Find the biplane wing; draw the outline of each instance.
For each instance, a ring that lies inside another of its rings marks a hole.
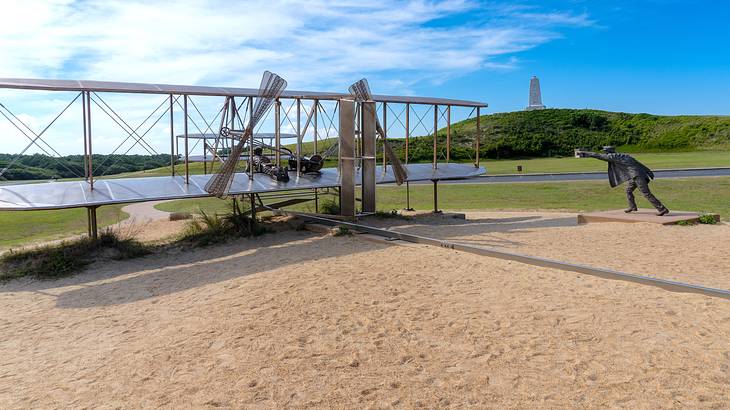
[[[184,176],[171,176],[132,178],[102,179],[95,181],[93,191],[87,181],[65,181],[16,185],[0,185],[0,210],[10,211],[59,209],[97,206],[113,204],[162,200],[196,198],[213,196],[203,189],[213,175],[189,175],[190,184],[186,184]],[[252,180],[247,173],[236,173],[229,193],[232,195],[321,188],[332,188],[340,186],[340,177],[337,168],[325,168],[317,175],[305,174],[298,176],[296,172],[290,172],[290,180],[286,182],[276,181],[266,175],[255,174]],[[450,164],[440,164],[435,170],[431,164],[408,164],[408,181],[419,181],[460,179],[474,177],[484,173],[485,168],[477,168],[470,164]],[[376,171],[376,180],[378,184],[392,183],[396,181],[392,168],[387,166],[385,174],[380,166]],[[355,182],[360,183],[362,177],[358,171]]]

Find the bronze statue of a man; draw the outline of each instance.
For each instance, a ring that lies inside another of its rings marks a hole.
[[[629,207],[624,211],[627,213],[634,212],[638,210],[633,192],[638,188],[645,198],[656,208],[658,217],[668,214],[669,210],[651,192],[648,185],[650,181],[654,178],[654,174],[650,169],[628,154],[617,153],[613,146],[607,146],[603,148],[603,154],[583,151],[577,151],[577,156],[582,157],[590,157],[599,159],[608,162],[608,172],[609,182],[611,187],[615,187],[627,181],[626,193]]]

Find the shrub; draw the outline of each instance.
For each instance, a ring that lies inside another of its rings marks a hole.
[[[333,199],[329,199],[320,203],[319,207],[320,213],[332,215],[336,215],[340,214],[340,206],[338,202]]]
[[[210,215],[201,210],[201,217],[190,221],[181,239],[183,241],[199,246],[204,246],[227,241],[234,238],[257,236],[266,232],[266,229],[238,209],[232,213],[220,216],[216,213]]]
[[[348,236],[353,234],[347,226],[341,226],[343,225],[339,226],[338,227],[336,231],[335,230],[334,236]]]
[[[187,212],[171,212],[169,216],[169,220],[172,221],[187,220],[192,218],[192,214]]]
[[[16,251],[11,250],[0,257],[0,280],[5,280],[27,276],[39,279],[59,278],[78,272],[91,263],[99,259],[112,259],[116,260],[136,258],[151,253],[150,247],[130,238],[124,238],[109,228],[101,232],[98,239],[94,239],[86,237],[41,247]]]

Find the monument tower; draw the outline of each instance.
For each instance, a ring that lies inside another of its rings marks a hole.
[[[540,85],[539,80],[536,76],[533,76],[530,81],[529,100],[528,106],[525,110],[537,110],[546,109],[542,102],[541,95]]]

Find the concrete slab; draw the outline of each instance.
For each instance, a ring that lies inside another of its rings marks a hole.
[[[613,222],[636,223],[640,222],[670,225],[685,221],[694,223],[699,221],[700,214],[695,212],[679,211],[672,211],[667,215],[659,217],[655,215],[656,211],[653,209],[639,209],[638,212],[626,213],[622,210],[615,210],[585,213],[577,216],[578,224],[602,222]],[[720,219],[718,214],[711,214],[719,223]]]

